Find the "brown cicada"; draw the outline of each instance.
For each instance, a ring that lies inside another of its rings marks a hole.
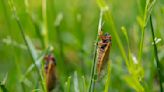
[[[56,61],[53,55],[51,54],[47,55],[44,59],[46,62],[45,63],[45,68],[44,66],[45,70],[46,83],[47,91],[49,92],[53,89],[54,89],[55,86],[57,81],[55,67],[56,69]]]
[[[100,30],[99,37],[100,41],[98,43],[98,47],[97,54],[98,52],[97,58],[98,62],[97,63],[97,68],[98,76],[100,76],[100,72],[101,72],[105,64],[107,64],[108,58],[109,60],[109,55],[111,44],[111,35],[110,35],[107,33],[103,34],[102,30],[101,32]]]

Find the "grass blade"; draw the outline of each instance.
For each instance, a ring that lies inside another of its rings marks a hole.
[[[47,0],[42,0],[42,16],[43,20],[42,31],[41,31],[44,41],[44,46],[45,48],[48,47],[48,34],[47,21],[47,17],[46,8]]]
[[[5,84],[4,86],[1,82],[0,85],[0,87],[3,92],[8,92],[7,88],[5,86]]]
[[[109,88],[110,81],[111,73],[111,65],[109,61],[108,63],[108,70],[107,79],[105,84],[105,88],[104,92],[108,92]]]
[[[21,34],[24,41],[27,47],[29,53],[32,58],[33,63],[35,66],[37,72],[41,81],[41,84],[44,91],[46,91],[45,87],[44,83],[45,84],[43,79],[43,75],[41,71],[40,73],[40,69],[37,67],[36,62],[37,61],[35,61],[37,56],[33,54],[37,54],[33,51],[35,49],[31,46],[33,46],[32,43],[30,43],[25,34],[25,31],[23,27],[21,22],[20,21],[18,15],[17,17],[16,7],[14,5],[13,0],[9,0],[9,5],[11,9],[11,10],[13,13],[15,19],[18,25],[18,26],[20,29]]]
[[[8,92],[8,91],[5,85],[7,80],[8,74],[6,74],[3,80],[3,81],[0,82],[0,87],[3,92]]]
[[[74,92],[80,92],[79,89],[79,83],[77,73],[75,70],[74,75]]]
[[[87,90],[86,80],[84,76],[82,76],[83,84],[83,92],[87,92],[87,91],[86,88]]]
[[[152,36],[153,41],[154,45],[153,43],[154,49],[154,54],[156,62],[158,75],[159,79],[160,91],[161,92],[163,92],[162,79],[162,75],[161,71],[160,62],[158,56],[158,52],[155,40],[155,36],[154,32],[153,23],[151,15],[150,16],[150,24]]]
[[[95,79],[94,79],[96,68],[97,55],[97,51],[98,45],[97,46],[98,42],[98,35],[97,35],[96,40],[96,44],[94,50],[94,55],[93,62],[92,66],[91,75],[90,83],[88,92],[93,92],[94,91]],[[100,14],[99,22],[98,29],[98,33],[96,34],[98,34],[101,30],[102,22],[103,12],[101,9]]]
[[[143,48],[144,36],[145,30],[147,23],[147,22],[152,11],[152,9],[156,1],[157,0],[147,0],[146,3],[144,14],[144,17],[142,26],[141,31],[142,31],[140,43],[139,53],[138,58],[140,64],[141,62],[142,55],[143,51],[142,53]]]
[[[65,91],[63,92],[70,92],[71,90],[70,91],[71,85],[71,78],[73,77],[69,76],[67,82],[65,82]]]

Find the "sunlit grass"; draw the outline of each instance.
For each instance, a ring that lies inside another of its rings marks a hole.
[[[139,0],[135,1],[127,0],[123,1],[117,0],[86,0],[82,1],[78,0],[42,0],[38,1],[32,0],[1,0],[0,7],[0,61],[0,92],[12,92],[13,90],[17,92],[47,92],[46,87],[44,68],[45,63],[44,58],[50,51],[54,55],[56,62],[57,85],[53,92],[127,92],[156,92],[160,91],[163,92],[163,75],[164,63],[162,62],[164,59],[163,45],[164,35],[163,31],[164,25],[163,19],[164,13],[164,2],[161,0]],[[112,44],[110,52],[109,61],[104,68],[105,75],[100,80],[96,80],[97,78],[96,68],[97,62],[97,45],[99,41],[98,34],[102,27],[104,32],[108,32],[112,37]]]

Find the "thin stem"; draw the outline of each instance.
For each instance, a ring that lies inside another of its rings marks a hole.
[[[98,34],[97,36],[96,39],[96,44],[94,50],[94,55],[92,68],[91,72],[91,76],[89,88],[88,92],[93,92],[94,90],[95,80],[94,82],[94,77],[96,69],[97,53],[98,43]],[[102,21],[103,11],[101,11],[100,14],[99,22],[98,29],[98,33],[97,34],[100,32],[101,31]]]
[[[46,0],[42,0],[42,14],[43,22],[42,31],[42,35],[44,39],[44,47],[47,48],[48,46],[48,35],[47,22],[46,8],[46,2],[47,4]]]
[[[141,30],[142,34],[141,35],[140,45],[139,50],[138,60],[140,65],[141,61],[141,60],[143,52],[142,53],[143,49],[143,45],[144,39],[145,27],[146,27],[145,23],[147,14],[146,10],[147,10],[148,5],[146,4],[144,12],[144,18]]]
[[[142,27],[142,31],[140,43],[139,51],[138,62],[139,60],[139,65],[141,65],[141,61],[143,52],[143,47],[144,37],[145,31],[145,27]]]
[[[39,24],[39,22],[38,24],[35,18],[31,13],[29,9],[29,0],[25,0],[24,2],[25,4],[25,8],[26,12],[29,17],[31,21],[34,26],[36,33],[41,42],[42,48],[46,47],[45,46],[44,39],[41,34],[41,30]]]
[[[59,45],[60,49],[59,47],[60,53],[60,55],[63,63],[65,61],[64,58],[65,60],[64,56],[63,45],[63,43],[60,30],[59,26],[54,27],[56,28],[57,33],[57,37]]]
[[[111,11],[105,11],[107,12],[103,14],[105,15],[107,21],[108,21],[110,28],[111,26],[111,31],[113,34],[113,36],[116,41],[116,43],[117,43],[123,58],[124,58],[125,62],[128,63],[128,59],[125,52],[126,52],[123,46],[123,44],[120,38],[120,37],[117,32],[116,26],[114,22],[113,17],[111,13]]]
[[[156,1],[157,0],[147,0],[146,3],[145,9],[144,12],[144,17],[142,27],[142,33],[140,43],[139,56],[138,55],[139,64],[141,64],[143,51],[143,47],[144,37],[145,29],[149,18],[152,11],[152,9]]]
[[[3,92],[8,92],[7,88],[6,88],[4,84],[3,86],[0,82],[0,87]]]
[[[160,92],[163,92],[162,81],[162,76],[160,66],[160,62],[159,61],[157,47],[155,41],[155,37],[154,32],[153,23],[151,15],[150,16],[150,23],[152,35],[153,42],[154,44],[153,43],[154,49],[154,53],[157,66],[157,70],[159,79],[160,87]]]
[[[29,53],[32,58],[33,64],[34,64],[40,79],[42,82],[43,80],[42,75],[39,70],[39,69],[36,64],[35,61],[35,59],[34,59],[31,51],[28,43],[26,39],[25,32],[24,31],[26,30],[24,30],[22,25],[20,21],[18,16],[17,15],[16,9],[14,5],[13,6],[13,1],[11,0],[9,0],[10,7],[13,13],[15,19],[20,29],[21,34],[24,41],[27,47]],[[42,83],[42,87],[44,90],[44,86],[43,81]]]

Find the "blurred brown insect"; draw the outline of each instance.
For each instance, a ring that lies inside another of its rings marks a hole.
[[[45,70],[46,82],[47,91],[50,92],[53,88],[54,90],[57,81],[55,67],[56,69],[56,61],[53,55],[51,54],[47,55],[44,59],[46,62],[45,63],[45,68],[44,66]]]
[[[111,44],[111,35],[110,35],[107,33],[103,34],[103,33],[101,30],[99,33],[99,37],[100,41],[98,43],[98,50],[97,51],[98,55],[97,58],[98,56],[98,61],[97,66],[98,76],[100,76],[100,73],[103,68],[104,65],[108,63],[107,62],[109,57],[109,55]]]

